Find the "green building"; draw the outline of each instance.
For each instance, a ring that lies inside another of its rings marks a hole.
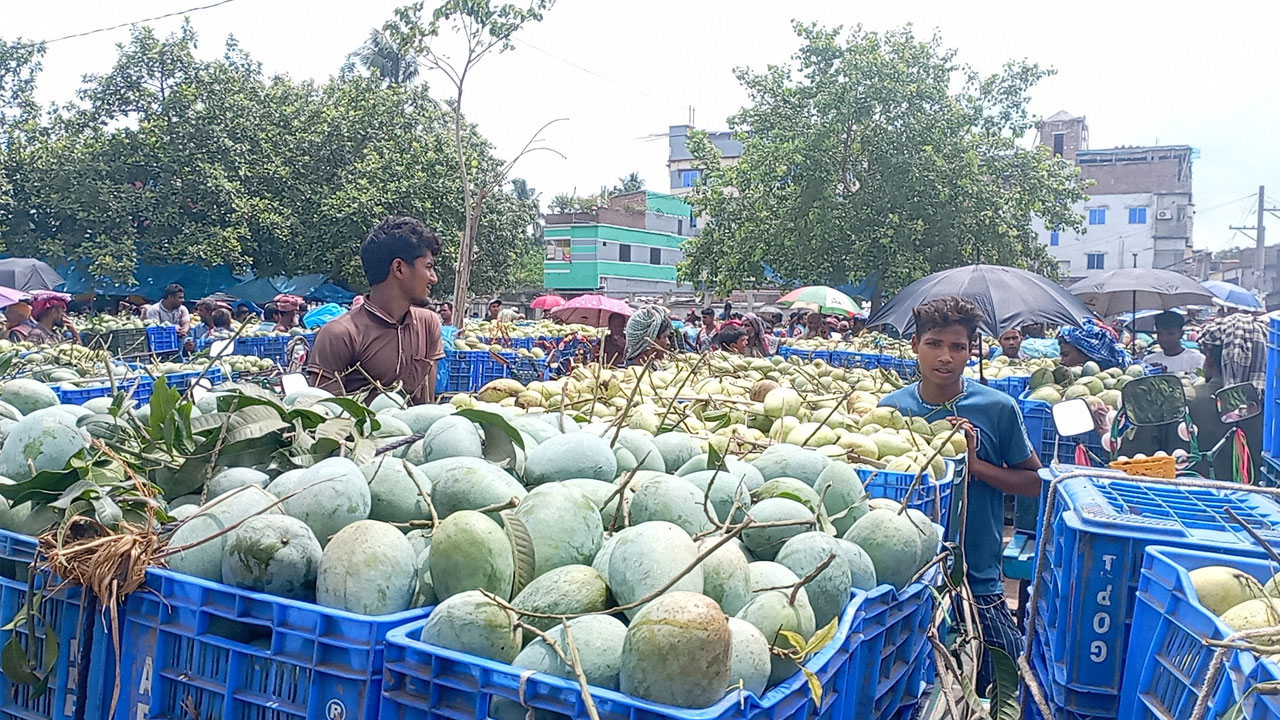
[[[684,239],[697,233],[696,220],[689,205],[675,196],[647,191],[638,191],[614,196],[607,206],[588,212],[548,214],[544,216],[547,255],[544,265],[544,284],[547,289],[567,293],[598,291],[614,295],[635,294],[652,295],[691,290],[688,286],[677,286],[676,266],[683,258],[681,247]]]

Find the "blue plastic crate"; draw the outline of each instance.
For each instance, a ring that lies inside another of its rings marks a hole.
[[[110,397],[114,395],[112,386],[108,384],[87,388],[65,389],[56,384],[50,385],[62,404],[81,405],[90,400],[101,397]],[[151,378],[144,376],[132,376],[117,379],[114,391],[126,394],[139,404],[148,402],[153,392],[153,382]]]
[[[1107,461],[1111,455],[1103,449],[1101,436],[1094,430],[1082,436],[1069,438],[1060,438],[1053,422],[1050,403],[1029,398],[1030,391],[1025,391],[1018,399],[1028,436],[1043,463],[1050,464],[1055,458],[1059,463],[1077,464],[1077,446],[1081,444],[1099,460]],[[1091,458],[1090,462],[1097,462]]]
[[[1019,398],[1028,388],[1030,380],[1030,376],[1016,375],[1005,378],[990,380],[988,382],[990,387],[997,389],[1015,398]]]
[[[1111,710],[1100,714],[1081,712],[1074,709],[1080,698],[1059,682],[1050,671],[1048,655],[1038,638],[1033,637],[1028,648],[1028,658],[1034,675],[1044,697],[1053,710],[1052,720],[1116,720],[1115,706],[1118,705],[1118,696],[1111,696],[1114,700]],[[1027,719],[1042,717],[1028,691],[1024,689],[1024,704],[1027,709]]]
[[[182,392],[186,391],[195,381],[201,377],[201,371],[194,370],[174,373],[164,375],[167,386]],[[209,381],[211,385],[218,385],[227,381],[220,367],[211,366],[203,374],[203,378]]]
[[[928,476],[920,481],[907,505],[921,512],[944,528],[948,528],[952,505],[952,491],[957,465],[952,461],[947,459],[945,475],[935,482],[928,481]],[[858,467],[857,471],[869,495],[874,498],[887,498],[902,503],[915,480],[915,474]]]
[[[149,347],[152,353],[167,353],[176,352],[181,349],[181,342],[176,327],[167,325],[153,325],[146,328]]]
[[[535,343],[535,339],[531,337],[488,338],[486,337],[480,337],[481,341],[490,345],[498,345],[505,348],[516,349],[532,349]]]
[[[42,600],[39,612],[57,637],[58,653],[47,692],[35,698],[31,686],[14,683],[0,673],[0,716],[7,718],[37,718],[53,720],[70,720],[74,715],[78,694],[76,686],[80,659],[80,641],[84,618],[81,587],[65,587]],[[27,602],[28,575],[36,550],[35,538],[0,530],[0,624],[7,624]],[[94,638],[91,650],[89,680],[85,695],[90,699],[85,716],[90,720],[107,720],[115,675],[114,657],[106,616],[98,615],[94,621]],[[37,664],[44,665],[45,626],[36,622],[34,632],[30,623],[14,631],[0,630],[0,647],[7,643],[13,631],[17,633]],[[36,588],[54,587],[59,583],[46,574],[41,572],[36,579]]]
[[[1269,325],[1267,359],[1267,376],[1263,401],[1264,408],[1262,448],[1264,452],[1274,457],[1280,455],[1280,318],[1271,318]]]
[[[836,716],[840,719],[871,718],[883,720],[900,716],[899,709],[918,703],[929,680],[928,675],[931,671],[931,646],[927,638],[927,632],[933,617],[936,602],[933,590],[924,583],[915,583],[899,591],[887,585],[878,586],[868,594],[863,604],[862,623],[857,629],[860,639],[856,647],[854,688],[852,692],[853,701]]]
[[[443,364],[447,366],[444,381],[444,389],[437,392],[450,393],[469,392],[471,388],[471,360],[473,351],[451,351],[446,353],[446,358]],[[438,377],[437,388],[440,388],[440,382]]]
[[[1254,480],[1259,484],[1266,487],[1280,487],[1280,460],[1265,453],[1261,455],[1261,466],[1258,470],[1258,477]]]
[[[588,717],[577,681],[536,673],[523,677],[521,668],[424,643],[419,640],[425,619],[393,630],[387,637],[385,684],[383,688],[380,720],[486,719],[491,699],[498,697],[519,703],[522,696],[526,706],[579,718]],[[805,663],[817,675],[823,687],[822,707],[814,707],[803,675],[799,672],[758,698],[753,694],[731,693],[709,708],[692,710],[643,701],[615,690],[592,687],[591,694],[600,720],[783,720],[828,717],[832,720],[846,720],[859,705],[858,684],[861,680],[859,623],[866,594],[856,590],[841,616],[835,638]]]
[[[261,593],[251,592],[165,570],[149,570],[144,588],[128,597],[122,634],[122,701],[115,720],[190,720],[186,707],[195,707],[199,718],[241,718],[319,720],[338,718],[376,719],[383,678],[383,653],[386,634],[394,627],[427,617],[430,607],[385,616],[365,616]]]
[[[279,335],[249,338],[244,338],[236,340],[233,353],[243,355],[251,355],[269,359],[283,366],[287,360],[287,346],[292,337],[288,335]]]
[[[1073,690],[1119,694],[1133,604],[1145,548],[1151,544],[1212,549],[1230,555],[1261,556],[1263,552],[1246,531],[1235,524],[1224,511],[1229,507],[1271,543],[1280,543],[1280,502],[1256,493],[1166,485],[1119,476],[1068,477],[1060,480],[1051,523],[1052,531],[1046,565],[1036,568],[1038,608],[1050,633],[1044,642],[1057,676]],[[1052,471],[1041,474],[1051,480]]]
[[[1244,571],[1265,584],[1277,570],[1273,562],[1175,548],[1153,547],[1147,551],[1136,598],[1132,639],[1126,660],[1128,669],[1121,696],[1120,716],[1128,720],[1141,720],[1190,717],[1204,685],[1216,649],[1203,644],[1204,639],[1225,640],[1233,631],[1198,601],[1188,572],[1211,565],[1224,565]],[[1248,688],[1258,683],[1280,681],[1280,666],[1249,651],[1231,649],[1215,687],[1205,688],[1211,699],[1207,718],[1220,718],[1243,699],[1243,718],[1250,720],[1275,720],[1280,717],[1280,696],[1254,692],[1243,698]]]

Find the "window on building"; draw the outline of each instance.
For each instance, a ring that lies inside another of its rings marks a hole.
[[[1093,209],[1089,209],[1089,225],[1102,225],[1106,223],[1106,208],[1095,208]]]
[[[1065,133],[1058,132],[1060,133],[1054,133],[1053,138],[1053,151],[1054,155],[1059,156],[1063,155],[1064,151]]]
[[[1071,268],[1071,262],[1068,260],[1059,260],[1059,271],[1061,276],[1065,276],[1069,275]]]
[[[1049,241],[1050,246],[1059,246],[1060,242],[1060,231],[1051,231]]]
[[[1099,253],[1087,253],[1087,268],[1091,270],[1100,270],[1105,269],[1105,253],[1097,252]]]
[[[696,183],[700,176],[700,171],[696,170],[682,170],[680,174],[681,187],[693,187]]]
[[[1147,220],[1147,207],[1129,207],[1129,216],[1128,220],[1129,224],[1146,224]]]
[[[655,265],[661,265],[662,261],[661,250],[658,248],[650,248],[650,264]]]
[[[631,262],[631,245],[622,243],[618,244],[619,252],[619,261],[624,262]]]
[[[684,230],[684,222],[682,218],[677,219],[677,235],[682,235]]]
[[[691,212],[689,220],[689,227],[692,229],[697,228],[697,217]]]

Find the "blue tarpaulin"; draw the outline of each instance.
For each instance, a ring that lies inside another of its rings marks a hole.
[[[53,289],[63,292],[74,294],[93,292],[110,296],[124,296],[137,295],[151,301],[161,300],[166,285],[177,282],[182,285],[188,299],[197,299],[226,289],[239,283],[240,279],[224,266],[209,268],[193,265],[169,265],[161,266],[139,265],[134,274],[136,282],[132,284],[123,284],[109,279],[92,276],[77,263],[58,269],[64,280]]]
[[[321,301],[325,302],[345,304],[350,304],[354,299],[357,294],[334,284],[326,282],[316,287],[312,292],[312,297]]]
[[[323,274],[310,274],[289,278],[280,276],[268,278],[255,278],[226,289],[228,294],[260,304],[270,302],[277,294],[292,294],[308,299],[317,299],[325,302],[350,303],[356,294],[329,282]]]

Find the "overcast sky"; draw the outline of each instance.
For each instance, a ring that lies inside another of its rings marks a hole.
[[[1123,1],[1056,3],[939,1],[891,3],[749,0],[559,0],[544,22],[521,33],[515,51],[483,61],[469,88],[465,109],[506,157],[514,154],[544,121],[565,117],[546,137],[565,159],[544,152],[525,158],[515,170],[548,198],[559,192],[592,192],[635,169],[652,189],[667,190],[665,130],[686,121],[693,106],[698,127],[718,129],[745,100],[732,69],[786,62],[798,43],[790,27],[791,19],[883,29],[913,22],[919,33],[939,32],[944,42],[981,71],[996,71],[1005,60],[1025,57],[1059,71],[1033,91],[1032,113],[1045,117],[1063,109],[1088,117],[1091,148],[1144,144],[1189,144],[1201,152],[1194,166],[1195,246],[1213,249],[1250,242],[1226,226],[1252,223],[1256,186],[1266,183],[1271,205],[1280,205],[1280,82],[1276,44],[1280,10],[1275,3],[1221,1],[1189,3]],[[271,73],[286,73],[296,78],[326,78],[402,0],[237,0],[189,15],[205,56],[218,56],[229,33]],[[40,0],[0,0],[0,38],[47,39],[211,3],[216,0]],[[82,74],[107,70],[127,28],[51,44],[38,90],[43,101],[72,100]],[[163,31],[173,31],[180,18],[149,23]],[[1280,219],[1271,219],[1273,242],[1280,240]],[[443,78],[427,76],[433,87],[442,89]]]

